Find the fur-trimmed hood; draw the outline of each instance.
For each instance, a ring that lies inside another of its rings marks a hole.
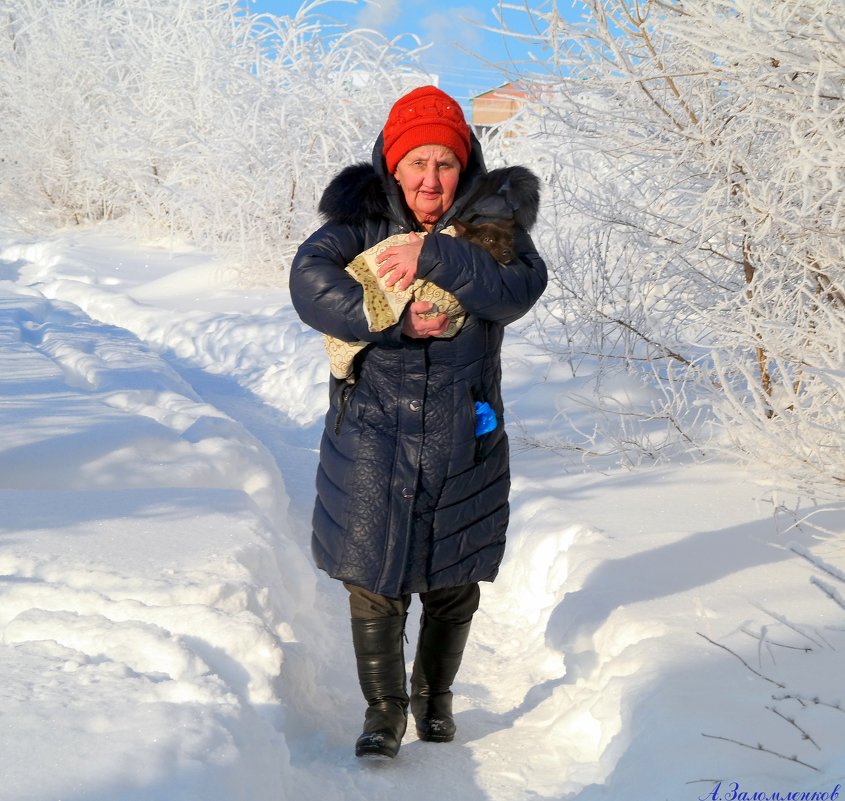
[[[454,216],[466,222],[476,222],[511,219],[527,231],[536,223],[539,205],[540,183],[536,175],[525,167],[515,166],[487,171],[478,170],[474,177],[463,178],[455,202],[441,221],[445,224]],[[318,207],[319,212],[329,223],[358,225],[372,219],[397,218],[397,203],[404,209],[406,219],[410,218],[401,196],[395,191],[392,198],[388,193],[394,187],[379,175],[373,165],[363,162],[345,168],[332,179],[323,194]]]

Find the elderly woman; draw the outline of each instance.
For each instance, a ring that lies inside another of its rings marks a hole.
[[[330,379],[330,404],[320,450],[312,549],[317,565],[345,585],[349,592],[353,643],[361,689],[368,704],[363,731],[356,744],[356,755],[396,756],[405,731],[409,701],[420,740],[447,742],[455,737],[451,690],[479,601],[479,581],[493,581],[503,556],[508,518],[509,454],[502,416],[500,352],[504,326],[525,314],[546,288],[546,269],[527,232],[537,216],[538,179],[520,167],[487,173],[479,144],[469,129],[458,103],[434,86],[413,89],[395,103],[373,151],[372,163],[346,167],[330,182],[318,207],[327,222],[301,245],[292,266],[290,284],[294,306],[305,323],[330,336],[369,344],[357,357],[350,380]],[[416,278],[426,279],[456,296],[467,316],[456,336],[441,339],[449,320],[425,301],[410,302],[398,323],[382,332],[370,332],[362,307],[362,286],[343,269],[358,253],[397,233],[407,233],[407,243],[387,248],[378,260],[387,284],[405,288]],[[504,266],[474,243],[437,233],[458,217],[467,222],[513,221],[516,257]],[[418,593],[424,609],[408,697],[403,646],[406,616],[412,593]],[[480,403],[493,414],[479,422],[476,409]]]

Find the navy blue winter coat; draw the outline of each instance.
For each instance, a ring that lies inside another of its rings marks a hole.
[[[453,339],[403,337],[400,323],[384,332],[370,333],[363,311],[362,288],[343,268],[358,254],[392,234],[422,229],[411,214],[394,179],[385,173],[381,137],[375,144],[372,163],[345,168],[329,183],[319,207],[327,222],[301,245],[291,267],[290,285],[294,306],[305,323],[318,330],[348,341],[362,340],[372,343],[356,357],[355,383],[330,378],[330,403],[321,444],[311,550],[318,566],[336,578],[389,597],[494,579],[504,553],[510,483],[508,441],[504,430],[500,354],[504,326],[525,314],[542,294],[547,282],[546,267],[527,233],[537,217],[538,181],[527,169],[517,167],[487,172],[476,139],[453,204],[423,243],[416,274],[455,294],[468,316]],[[511,218],[516,221],[515,259],[504,267],[478,246],[437,232],[455,216],[469,223]],[[497,428],[477,438],[475,434],[475,401],[487,402],[497,414]]]

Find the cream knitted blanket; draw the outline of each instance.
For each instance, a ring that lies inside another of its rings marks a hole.
[[[383,331],[398,322],[407,304],[412,301],[427,301],[436,305],[430,314],[446,313],[450,323],[439,338],[450,338],[460,330],[465,318],[464,311],[455,297],[448,292],[423,279],[417,279],[404,291],[385,285],[385,279],[379,277],[376,256],[391,246],[408,243],[407,234],[398,234],[387,238],[360,254],[345,268],[362,286],[364,294],[364,311],[370,332]],[[362,341],[348,342],[324,334],[324,342],[329,357],[331,373],[337,378],[353,381],[353,358],[370,343]],[[441,232],[453,236],[458,235],[453,227],[449,226]],[[424,232],[418,236],[426,236]]]

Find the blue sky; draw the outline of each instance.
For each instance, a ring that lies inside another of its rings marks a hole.
[[[439,76],[439,85],[465,105],[470,97],[499,85],[503,76],[490,65],[527,58],[526,48],[516,39],[485,31],[480,26],[499,27],[493,9],[499,8],[499,0],[360,0],[350,1],[330,0],[319,7],[318,12],[353,27],[372,28],[391,38],[412,32],[431,47],[422,58],[425,68]],[[302,4],[301,0],[249,0],[250,8],[256,12],[268,12],[280,15],[293,15]],[[510,11],[505,18],[516,30],[526,30],[527,18],[525,14]],[[572,0],[559,0],[558,7],[562,14],[572,14]],[[543,0],[528,0],[528,6],[544,5]],[[543,58],[543,54],[536,47],[531,50],[535,58]],[[520,5],[526,0],[506,0],[512,5]]]

